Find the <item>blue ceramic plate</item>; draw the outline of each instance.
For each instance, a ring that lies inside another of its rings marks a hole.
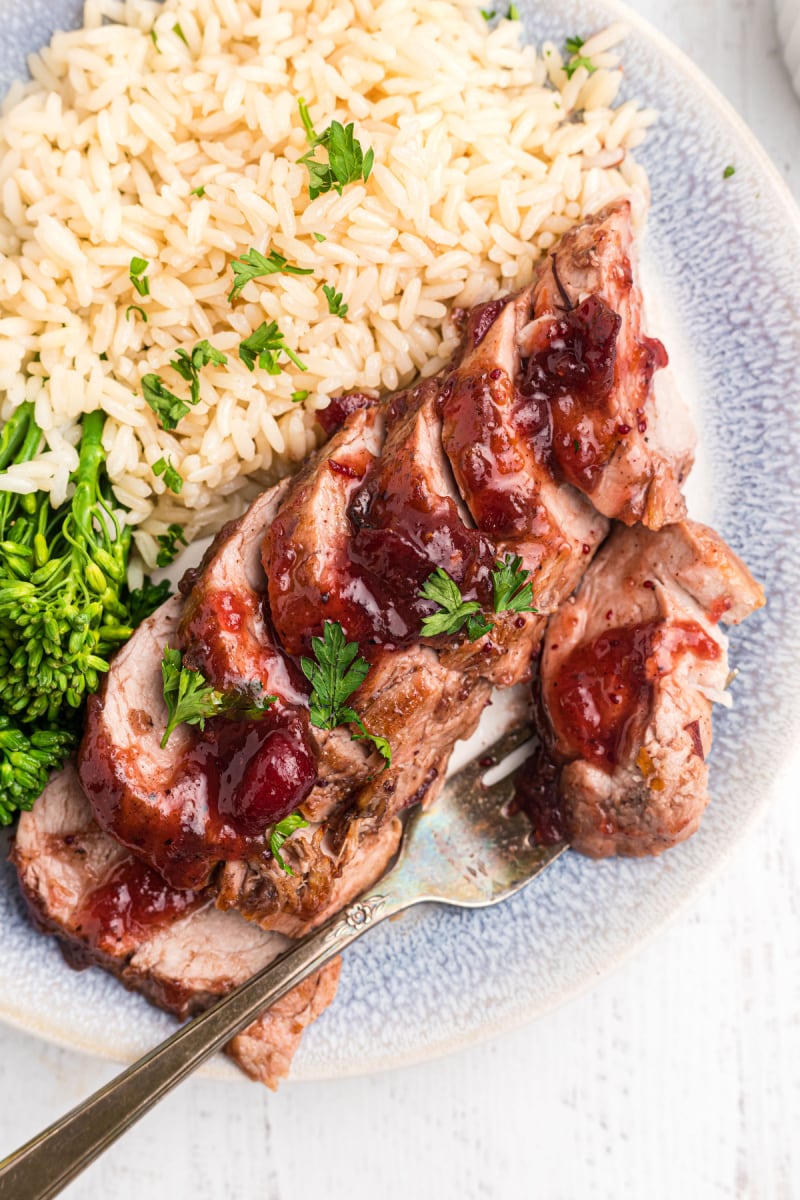
[[[293,1072],[298,1080],[338,1076],[397,1066],[437,1055],[532,1019],[588,986],[658,930],[717,870],[788,776],[795,732],[800,725],[800,626],[793,611],[800,589],[796,532],[800,525],[800,325],[796,271],[800,258],[800,213],[755,139],[710,84],[673,46],[613,0],[521,0],[526,31],[536,41],[601,27],[623,17],[632,29],[624,51],[626,93],[663,114],[638,156],[650,173],[653,201],[648,236],[649,282],[663,311],[674,315],[663,333],[700,428],[704,458],[692,492],[693,514],[719,528],[766,586],[769,606],[733,635],[732,658],[740,670],[733,712],[718,712],[712,770],[713,801],[698,836],[658,860],[594,862],[569,853],[528,890],[497,910],[463,913],[430,908],[379,928],[347,953],[337,1002],[307,1034]],[[0,1016],[62,1044],[123,1060],[137,1056],[171,1030],[172,1022],[97,970],[74,974],[66,968],[55,945],[30,930],[9,868],[0,880]],[[79,0],[1,0],[0,91],[25,71],[24,55],[47,41],[53,30],[79,24]],[[735,177],[722,180],[727,163],[736,163]]]

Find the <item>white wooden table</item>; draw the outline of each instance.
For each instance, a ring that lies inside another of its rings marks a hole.
[[[190,1080],[66,1192],[74,1200],[274,1200],[313,1196],[334,1200],[470,1200],[482,1197],[534,1197],[538,1200],[713,1200],[724,1197],[789,1200],[800,1192],[800,763],[792,787],[705,897],[646,950],[585,996],[528,1028],[449,1058],[390,1074],[321,1085],[290,1085],[274,1096],[256,1088]],[[694,57],[746,118],[796,192],[800,195],[800,106],[790,91],[775,45],[771,0],[631,0],[635,7]],[[108,1079],[116,1069],[0,1027],[0,1154],[14,1147]]]

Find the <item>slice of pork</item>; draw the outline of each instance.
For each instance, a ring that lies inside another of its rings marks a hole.
[[[729,674],[727,640],[715,622],[737,623],[764,603],[763,591],[734,552],[709,527],[686,521],[656,531],[618,526],[586,574],[576,595],[549,621],[540,666],[541,699],[552,754],[563,766],[556,786],[566,835],[575,849],[591,856],[656,854],[692,835],[708,802],[706,758],[712,742],[712,701],[724,699]]]
[[[629,524],[641,521],[654,530],[686,515],[681,486],[692,464],[695,438],[688,414],[678,395],[670,394],[668,406],[658,402],[652,383],[654,372],[668,361],[662,344],[642,333],[642,296],[636,279],[637,267],[629,202],[621,199],[568,231],[550,253],[533,288],[531,321],[518,333],[525,361],[523,389],[532,399],[549,404],[552,421],[552,456],[562,477],[586,493],[600,512]]]
[[[175,643],[182,649],[184,665],[201,672],[214,687],[223,692],[238,690],[258,699],[259,695],[274,694],[287,704],[305,704],[304,689],[298,690],[298,677],[270,631],[264,604],[266,582],[259,556],[260,539],[275,517],[286,495],[290,480],[286,480],[256,499],[241,518],[226,525],[220,530],[198,567],[188,572],[179,588],[185,597]]]
[[[532,576],[534,602],[540,613],[552,613],[564,597],[572,591],[606,533],[609,524],[578,490],[556,477],[550,455],[551,427],[547,401],[525,395],[520,389],[524,369],[517,335],[530,318],[532,291],[530,287],[504,303],[496,302],[472,313],[466,325],[463,353],[454,370],[444,379],[439,397],[443,420],[443,444],[459,488],[478,529],[494,540],[498,557],[515,553]]]
[[[98,828],[73,768],[69,765],[50,782],[30,813],[22,813],[11,855],[33,919],[44,932],[57,935],[68,962],[77,967],[99,965],[119,978],[126,987],[144,994],[150,1001],[182,1018],[198,1012],[261,969],[290,944],[280,934],[266,933],[234,913],[219,912],[207,893],[173,893],[162,880]],[[340,965],[338,959],[304,981],[228,1045],[227,1051],[248,1075],[273,1087],[286,1075],[303,1031],[327,1006],[335,995]]]
[[[219,861],[267,852],[267,830],[279,818],[274,811],[275,786],[279,788],[280,817],[297,807],[313,787],[316,763],[305,710],[282,709],[277,703],[256,720],[217,718],[206,722],[204,729],[183,722],[174,730],[165,748],[160,744],[168,721],[161,667],[165,646],[175,646],[182,601],[175,596],[148,618],[115,657],[98,693],[89,698],[78,766],[80,778],[99,825],[179,889],[205,887]]]

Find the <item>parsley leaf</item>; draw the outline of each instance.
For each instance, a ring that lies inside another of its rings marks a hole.
[[[168,720],[161,742],[162,748],[166,746],[172,733],[182,723],[196,725],[203,731],[206,719],[234,711],[250,718],[260,716],[278,697],[266,695],[254,704],[241,693],[221,693],[209,685],[200,671],[183,666],[181,651],[165,646],[161,665],[164,697],[168,712]]]
[[[455,634],[465,627],[468,638],[473,642],[491,630],[492,624],[484,618],[480,610],[480,604],[475,601],[464,601],[456,583],[444,569],[437,568],[426,581],[419,593],[422,598],[429,600],[438,605],[438,610],[423,620],[421,630],[422,636],[433,637],[442,634]]]
[[[310,394],[308,390],[301,389],[291,392],[291,399],[293,403],[301,403],[305,401]]]
[[[343,297],[342,293],[337,293],[333,285],[323,285],[322,290],[327,299],[330,314],[343,318],[346,316],[349,306],[342,303]]]
[[[190,191],[190,195],[194,195],[200,198],[204,196],[205,192],[205,188],[202,184]]]
[[[228,698],[207,684],[201,672],[183,667],[181,651],[165,646],[161,666],[164,698],[168,712],[168,720],[161,742],[162,748],[166,746],[172,733],[182,723],[197,725],[203,730],[207,719],[224,711]]]
[[[175,23],[172,28],[172,32],[176,34],[184,43],[184,44],[188,46],[188,42],[184,33],[179,23]]]
[[[482,16],[487,22],[490,21],[497,15],[495,10],[491,10],[479,9]]]
[[[294,875],[293,869],[282,858],[280,851],[284,843],[296,830],[307,827],[308,823],[298,812],[293,812],[275,825],[270,836],[270,851],[278,866],[288,875]]]
[[[351,734],[353,740],[369,740],[385,761],[385,768],[391,765],[392,757],[391,747],[387,738],[374,734],[367,730],[358,714],[349,707],[342,710],[342,716],[345,721],[356,725],[360,732]]]
[[[367,182],[374,162],[374,151],[369,147],[366,152],[355,137],[353,122],[345,127],[335,119],[322,134],[317,134],[313,126],[305,100],[300,96],[298,104],[310,150],[299,160],[309,171],[309,193],[311,200],[334,189],[341,195],[344,186],[362,179]],[[327,151],[328,162],[321,162],[314,157],[318,146]]]
[[[200,390],[199,373],[202,368],[209,364],[220,366],[227,364],[227,355],[213,347],[207,340],[203,339],[195,345],[191,353],[182,348],[178,348],[176,358],[171,360],[170,364],[184,380],[190,383],[190,403],[194,405],[198,404],[200,399]]]
[[[158,535],[157,540],[160,548],[156,560],[156,565],[161,568],[168,566],[176,557],[180,548],[180,544],[187,547],[188,543],[184,535],[184,528],[177,524],[170,524],[165,534]]]
[[[149,266],[149,262],[142,258],[134,256],[130,261],[129,272],[130,281],[139,295],[146,298],[150,293],[149,282],[145,274]]]
[[[279,355],[284,354],[303,372],[308,368],[286,344],[284,336],[275,321],[268,323],[264,321],[256,330],[240,343],[239,356],[249,370],[253,371],[257,362],[259,367],[274,375],[279,374],[282,369],[278,362]]]
[[[310,705],[310,722],[318,728],[330,730],[342,723],[341,711],[350,695],[362,684],[370,669],[369,664],[359,656],[359,643],[346,641],[342,626],[337,622],[325,621],[323,628],[323,637],[312,637],[312,649],[316,661],[306,657],[301,658],[301,668],[312,686]]]
[[[569,80],[571,80],[574,74],[579,67],[585,67],[590,75],[597,69],[590,59],[581,55],[572,59],[564,65],[564,70]]]
[[[141,382],[144,399],[156,415],[164,429],[170,431],[175,429],[182,418],[190,411],[190,407],[182,400],[168,389],[160,376],[151,373],[143,376]]]
[[[171,596],[171,586],[169,580],[163,580],[157,584],[153,584],[149,576],[145,576],[141,587],[130,591],[128,598],[128,605],[131,626],[136,627]]]
[[[318,243],[322,243],[326,241],[326,236],[320,233],[314,232],[313,236]]]
[[[585,43],[585,41],[582,37],[575,35],[577,36],[568,37],[565,44],[566,50],[570,55],[578,54]]]
[[[169,390],[160,376],[151,373],[142,377],[142,388],[144,399],[158,417],[163,428],[169,431],[174,430],[182,418],[190,412],[190,406],[198,405],[200,398],[199,372],[206,364],[223,365],[227,363],[226,355],[212,346],[203,338],[190,353],[182,348],[177,349],[176,357],[170,361],[170,365],[186,381],[190,383],[190,397],[188,403]]]
[[[723,178],[727,179],[731,177],[735,174],[735,168],[732,164],[725,167],[723,174]]]
[[[135,304],[127,307],[125,312],[126,320],[130,320],[130,313],[134,311],[138,312],[142,320],[146,323],[148,322],[148,316],[144,309],[140,306]]]
[[[359,656],[358,642],[347,642],[341,625],[337,622],[325,621],[322,636],[312,638],[313,659],[301,657],[301,669],[311,684],[310,709],[310,720],[315,727],[330,730],[342,724],[355,724],[360,732],[352,734],[355,740],[369,740],[384,758],[387,766],[391,763],[391,751],[388,740],[367,730],[358,714],[345,703],[363,682],[370,669],[369,664]]]
[[[171,459],[162,457],[154,463],[152,468],[153,472],[156,476],[164,476],[164,481],[167,488],[177,495],[181,493],[183,485],[183,480],[179,473],[172,464]]]
[[[252,248],[238,259],[234,259],[231,264],[234,280],[234,284],[228,296],[229,303],[236,299],[248,282],[258,278],[278,273],[301,275],[313,274],[313,268],[305,269],[290,265],[284,256],[273,250],[266,256],[256,249]]]
[[[495,613],[508,612],[522,613],[539,611],[532,606],[533,595],[530,572],[522,568],[522,558],[518,555],[507,554],[502,562],[498,562],[491,574],[493,587],[493,604]]]

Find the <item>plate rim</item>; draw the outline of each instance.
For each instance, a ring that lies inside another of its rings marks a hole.
[[[360,1059],[350,1065],[336,1063],[328,1067],[294,1066],[284,1084],[324,1082],[408,1067],[449,1055],[474,1045],[479,1045],[529,1024],[583,995],[633,958],[690,908],[705,891],[711,887],[739,853],[774,801],[787,790],[793,773],[800,762],[800,745],[790,748],[769,786],[754,799],[734,838],[721,848],[707,868],[688,881],[682,896],[667,911],[653,918],[645,929],[634,934],[625,946],[609,953],[602,965],[576,982],[556,988],[545,1003],[533,997],[512,1014],[484,1020],[479,1027],[437,1039],[435,1044]],[[650,43],[656,53],[671,62],[740,140],[742,154],[756,164],[788,220],[788,232],[800,246],[800,208],[787,183],[763,145],[733,105],[691,57],[657,27],[622,0],[593,0],[607,15],[609,23],[619,21]],[[31,1018],[22,1008],[15,1010],[0,1001],[0,1023],[39,1038],[52,1045],[119,1064],[131,1063],[135,1059],[112,1051],[77,1030],[69,1037],[50,1027],[39,1017]],[[195,1072],[200,1077],[243,1083],[251,1082],[220,1053]]]

